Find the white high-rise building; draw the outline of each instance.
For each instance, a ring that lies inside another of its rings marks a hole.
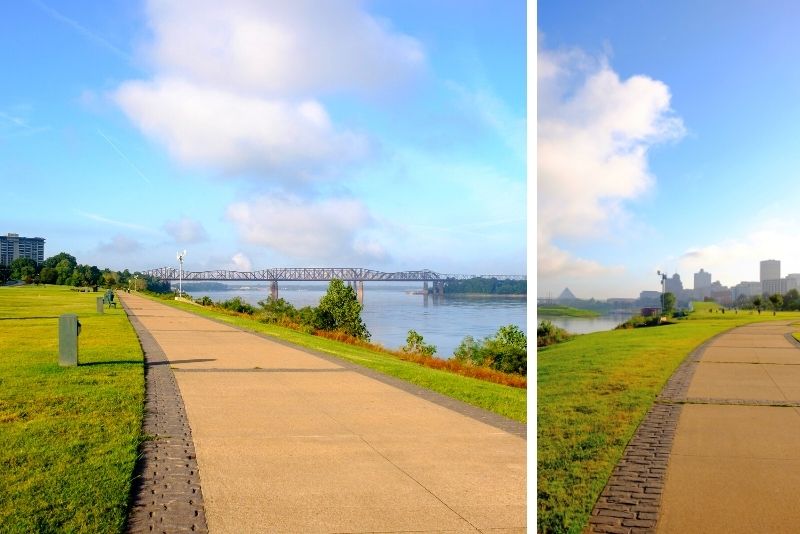
[[[706,288],[711,286],[711,273],[706,272],[701,268],[699,272],[694,274],[694,289],[701,289]]]
[[[760,281],[762,285],[762,293],[770,295],[776,293],[785,293],[785,281],[782,281],[780,275],[780,260],[764,260],[760,262]]]

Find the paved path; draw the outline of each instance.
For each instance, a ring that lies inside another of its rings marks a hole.
[[[743,326],[717,336],[689,355],[671,378],[633,437],[592,512],[588,531],[618,533],[656,532],[660,534],[786,532],[800,532],[800,508],[796,505],[800,490],[800,346],[788,335],[800,328],[789,326],[796,321],[778,321]]]
[[[800,522],[800,414],[800,348],[786,336],[799,328],[789,326],[791,320],[743,326],[716,338],[702,354],[687,392],[688,403],[682,408],[670,456],[657,531],[664,534],[695,532],[711,533],[798,532]]]
[[[282,344],[133,295],[120,296],[163,351],[175,373],[194,441],[208,527],[211,533],[272,532],[522,532],[526,525],[526,440],[512,430],[521,427],[487,415],[483,421],[476,419],[476,410],[454,410],[415,394],[413,387],[398,388],[342,362]]]

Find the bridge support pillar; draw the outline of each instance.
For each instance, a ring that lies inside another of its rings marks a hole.
[[[442,296],[444,295],[443,282],[441,281],[434,281],[433,284],[433,290],[434,296]]]
[[[275,280],[271,282],[270,287],[270,296],[273,300],[277,300],[279,297],[278,288],[278,284],[277,280]]]
[[[364,299],[364,282],[362,281],[353,282],[356,287],[357,297],[359,303],[363,305]]]
[[[427,295],[429,290],[428,287],[428,283],[429,282],[425,281],[423,283],[423,292],[426,296]]]

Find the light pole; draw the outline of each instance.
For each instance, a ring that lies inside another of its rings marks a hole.
[[[179,297],[182,297],[182,265],[186,254],[186,250],[183,250],[183,252],[178,252],[177,255],[177,259],[178,259],[180,263],[179,280]]]
[[[138,291],[138,281],[139,275],[137,274],[135,275],[134,276],[134,290],[137,291]]]
[[[662,290],[661,299],[662,310],[661,308],[662,315],[664,313],[665,303],[665,289],[667,278],[667,273],[662,273],[659,269],[657,272],[661,279]]]

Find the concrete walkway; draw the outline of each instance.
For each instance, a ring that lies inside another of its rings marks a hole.
[[[668,465],[657,527],[658,533],[795,533],[800,529],[800,428],[800,350],[786,335],[800,328],[789,326],[793,321],[781,321],[742,326],[718,337],[705,348],[694,371],[678,421]]]
[[[276,342],[130,294],[119,295],[157,342],[171,363],[182,396],[194,440],[208,526],[211,533],[280,532],[523,532],[526,526],[526,439],[414,394],[368,376],[349,365]]]

